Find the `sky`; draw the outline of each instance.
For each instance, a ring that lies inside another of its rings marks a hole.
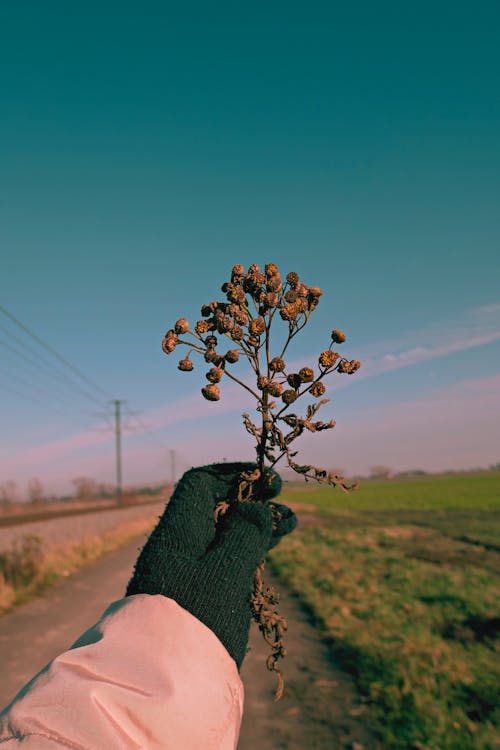
[[[38,476],[47,492],[67,492],[76,476],[114,482],[113,399],[124,400],[123,473],[127,485],[158,482],[202,462],[253,458],[253,447],[241,424],[241,412],[253,409],[242,389],[225,382],[220,403],[207,403],[199,392],[205,381],[202,362],[190,374],[177,371],[177,352],[167,359],[160,348],[163,335],[181,315],[196,322],[202,303],[224,298],[220,290],[234,263],[276,263],[283,274],[294,269],[306,283],[323,288],[321,303],[289,354],[293,364],[312,364],[329,343],[331,328],[341,328],[347,335],[342,354],[363,361],[359,374],[331,377],[324,417],[337,419],[335,430],[303,439],[299,459],[364,475],[375,465],[435,471],[489,466],[500,461],[500,97],[499,6],[497,2],[404,4],[393,2],[228,4],[150,2],[21,2],[0,5],[0,485],[14,480],[22,496],[30,479]]]

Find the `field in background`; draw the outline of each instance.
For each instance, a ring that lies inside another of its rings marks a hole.
[[[413,748],[417,750],[489,750],[499,746],[500,710],[498,699],[500,680],[498,637],[500,626],[499,598],[500,550],[500,473],[425,477],[409,480],[367,481],[352,495],[308,485],[286,487],[282,497],[301,510],[301,528],[272,554],[272,566],[301,597],[331,640],[331,650],[356,680],[366,706],[366,716],[374,725],[382,748]]]

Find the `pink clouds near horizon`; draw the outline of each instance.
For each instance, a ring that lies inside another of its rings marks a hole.
[[[338,426],[330,433],[323,433],[319,441],[316,435],[305,437],[300,446],[301,459],[314,461],[322,465],[342,466],[347,473],[366,473],[371,464],[387,464],[398,470],[418,468],[434,471],[485,466],[500,461],[500,375],[481,378],[470,378],[451,385],[436,387],[424,398],[416,398],[367,408],[355,418]],[[218,432],[217,442],[210,438],[214,429],[213,420],[201,420],[188,440],[177,442],[179,474],[190,465],[221,460],[225,455],[230,459],[242,457],[251,445],[242,430],[224,437],[225,431]],[[125,481],[130,483],[163,481],[169,474],[167,449],[162,445],[140,446],[124,444]],[[82,459],[75,455],[65,458],[65,479],[61,470],[46,474],[46,481],[55,486],[67,485],[70,478],[79,475],[89,475],[104,481],[113,477],[113,447],[111,443],[106,455],[100,450]],[[30,477],[36,474],[35,465],[31,465]]]
[[[496,414],[500,424],[500,376],[466,379],[423,394],[417,398],[366,409],[340,431],[336,428],[333,444],[338,445],[346,466],[353,466],[352,471],[359,471],[365,463],[390,462],[390,455],[399,456],[399,464],[405,463],[403,454],[406,446],[409,460],[416,451],[428,468],[438,468],[436,455],[425,445],[438,434],[452,437],[450,450],[446,452],[449,466],[469,465],[469,457],[475,456],[472,463],[484,464],[496,460],[494,444],[500,445],[499,434],[490,415]],[[464,320],[434,325],[433,330],[410,335],[398,342],[385,342],[382,351],[374,345],[358,355],[364,364],[355,377],[344,376],[336,378],[333,392],[344,387],[363,383],[376,376],[482,346],[500,340],[500,303],[465,312]],[[59,439],[36,445],[26,450],[5,446],[5,454],[10,456],[6,467],[8,478],[33,476],[41,473],[56,484],[81,474],[102,475],[108,479],[113,476],[113,433],[82,430]],[[225,383],[222,401],[213,404],[202,400],[198,388],[180,398],[149,410],[140,417],[153,433],[196,421],[197,425],[185,449],[195,462],[216,460],[225,454],[233,458],[235,450],[244,450],[244,440],[226,439],[224,431],[218,433],[217,442],[207,439],[207,432],[213,431],[225,416],[248,408],[248,399],[244,391],[233,383]],[[135,442],[132,438],[123,442],[129,477],[145,477],[150,469],[159,478],[165,474],[165,445],[147,449],[129,446]],[[476,443],[484,453],[475,449],[465,437],[459,439],[465,413],[469,424],[475,424]],[[323,440],[316,450],[326,454],[331,441]],[[431,341],[433,345],[408,346],[408,341]],[[295,369],[306,363],[305,359],[289,365]],[[374,457],[383,452],[387,458]]]

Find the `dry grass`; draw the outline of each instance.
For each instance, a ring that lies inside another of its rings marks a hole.
[[[81,540],[45,546],[40,536],[28,533],[14,542],[10,548],[0,553],[0,615],[14,607],[27,601],[48,586],[53,584],[62,578],[70,575],[88,563],[98,559],[113,551],[133,539],[149,533],[157,521],[157,513],[142,518],[125,522],[115,528],[100,535],[88,536]]]

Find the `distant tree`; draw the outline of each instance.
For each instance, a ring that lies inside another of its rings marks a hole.
[[[15,503],[19,500],[17,483],[13,480],[8,480],[0,484],[0,505],[5,509],[9,507]]]
[[[38,505],[42,503],[44,499],[44,491],[42,483],[39,479],[35,477],[29,480],[28,487],[28,497],[30,502],[34,505]]]
[[[92,498],[96,496],[98,492],[98,486],[94,479],[86,477],[78,477],[72,480],[75,488],[74,494],[75,500],[84,500]]]
[[[116,493],[116,489],[114,485],[107,483],[98,483],[97,490],[97,494],[102,498],[106,499],[114,497]]]
[[[375,465],[370,468],[370,478],[375,479],[391,479],[393,476],[393,472],[391,468],[387,466],[383,465]]]
[[[407,470],[396,473],[394,476],[400,477],[404,477],[408,478],[413,477],[418,477],[427,475],[427,471],[420,469],[409,469],[411,470]]]

